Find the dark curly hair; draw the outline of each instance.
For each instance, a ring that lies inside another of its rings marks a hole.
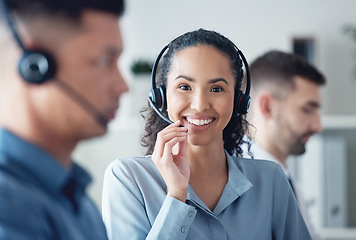
[[[201,45],[208,45],[214,47],[225,55],[229,57],[232,71],[236,81],[235,88],[235,99],[241,87],[243,78],[242,62],[235,46],[229,39],[216,32],[203,29],[199,29],[199,30],[188,32],[175,39],[170,43],[167,51],[163,58],[158,71],[159,79],[156,79],[156,84],[161,84],[166,86],[167,82],[167,76],[170,70],[172,60],[176,53],[186,48]],[[248,123],[243,115],[236,114],[235,109],[229,122],[223,131],[224,149],[230,154],[234,153],[238,155],[242,154],[241,144],[245,142],[242,138],[247,128]],[[157,137],[157,133],[164,129],[169,124],[161,119],[152,108],[147,107],[141,110],[142,117],[146,120],[145,129],[145,133],[141,139],[141,145],[147,148],[146,154],[152,154]],[[168,117],[167,111],[162,113]]]

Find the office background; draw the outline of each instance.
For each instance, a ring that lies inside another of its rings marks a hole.
[[[131,89],[130,93],[122,97],[117,117],[110,125],[108,135],[80,143],[74,153],[74,157],[92,173],[94,181],[90,189],[90,193],[100,208],[102,180],[106,166],[117,157],[141,155],[145,152],[140,145],[139,139],[143,129],[143,122],[139,114],[140,107],[145,105],[150,86],[150,76],[142,74],[136,75],[130,71],[131,64],[138,60],[153,61],[161,48],[174,38],[184,32],[202,28],[218,31],[232,40],[243,52],[248,60],[252,60],[259,55],[271,49],[277,49],[292,52],[296,43],[301,40],[311,45],[311,60],[327,76],[327,85],[322,89],[323,105],[321,110],[324,132],[312,138],[307,147],[307,154],[300,159],[291,160],[291,167],[301,185],[312,208],[312,216],[318,228],[323,228],[323,234],[329,239],[356,239],[356,198],[356,147],[356,108],[355,104],[356,76],[356,41],[342,31],[346,25],[356,26],[356,0],[311,0],[287,1],[283,0],[259,1],[232,1],[190,0],[173,1],[161,0],[150,1],[142,0],[128,0],[126,12],[121,22],[125,50],[120,61],[120,66]]]

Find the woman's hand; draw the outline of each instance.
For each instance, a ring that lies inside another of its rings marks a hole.
[[[167,195],[171,196],[181,201],[185,202],[187,195],[190,176],[190,168],[187,153],[187,127],[179,127],[180,123],[179,121],[170,125],[157,134],[157,139],[154,150],[152,156],[153,161],[163,178],[168,188],[168,192]],[[173,147],[179,143],[179,150],[177,154],[173,154]]]

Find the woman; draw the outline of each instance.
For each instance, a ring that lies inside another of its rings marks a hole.
[[[216,32],[201,29],[182,35],[169,44],[167,52],[163,58],[160,73],[160,84],[166,88],[165,98],[166,104],[162,103],[163,115],[175,122],[170,125],[151,109],[147,116],[146,134],[142,140],[151,155],[115,160],[108,168],[105,175],[103,195],[103,216],[110,239],[263,239],[310,239],[309,233],[301,216],[293,194],[284,174],[279,166],[268,161],[247,160],[231,156],[235,151],[241,155],[242,137],[247,124],[236,110],[236,98],[241,86],[243,76],[242,62],[236,48],[232,42]]]

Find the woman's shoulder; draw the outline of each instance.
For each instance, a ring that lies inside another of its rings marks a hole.
[[[247,166],[259,168],[269,168],[273,169],[280,168],[282,167],[277,163],[269,160],[261,159],[257,159],[243,158],[239,158],[241,162],[241,164],[243,164]]]
[[[280,168],[282,167],[277,163],[269,160],[260,159],[242,158],[244,157],[231,156],[237,164],[249,168],[269,168],[273,169]]]
[[[146,169],[146,171],[151,171],[155,169],[157,169],[152,161],[150,154],[146,156],[126,157],[116,159],[109,164],[108,169],[110,169],[114,171],[138,171]]]
[[[119,158],[110,163],[106,170],[105,175],[105,181],[107,185],[115,185],[126,186],[124,187],[137,195],[137,196],[146,195],[152,194],[152,192],[164,192],[166,188],[165,183],[158,170],[154,164],[152,160],[150,155],[147,156]]]
[[[279,176],[284,177],[285,175],[282,168],[279,164],[272,161],[259,159],[252,159],[237,157],[232,157],[234,162],[235,162],[239,169],[245,174],[249,176],[268,177],[274,177]]]
[[[282,191],[287,191],[289,185],[287,177],[282,168],[279,164],[268,160],[250,159],[243,158],[237,157],[232,157],[237,166],[240,170],[245,176],[255,187],[255,189],[260,189],[261,186],[264,186],[263,189],[270,189],[268,190],[275,189],[277,192]]]

